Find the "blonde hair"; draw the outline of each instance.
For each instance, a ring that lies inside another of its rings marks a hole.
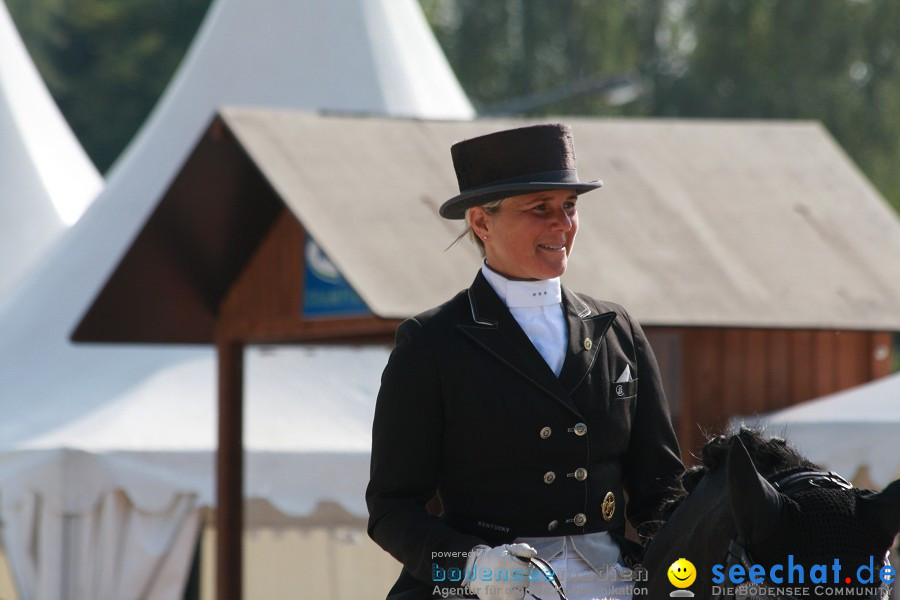
[[[452,242],[447,249],[453,246],[466,236],[478,247],[481,257],[485,259],[485,250],[483,240],[473,231],[470,213],[473,206],[465,210],[464,218],[466,227]],[[501,199],[492,201],[479,205],[488,215],[495,215],[506,198]]]

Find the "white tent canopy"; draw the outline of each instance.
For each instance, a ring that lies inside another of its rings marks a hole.
[[[102,179],[76,139],[55,104],[24,46],[4,2],[0,0],[0,300],[4,297],[63,232],[68,224],[73,223],[102,188]]]
[[[191,529],[201,504],[211,498],[210,424],[201,420],[184,430],[175,411],[168,420],[147,422],[134,434],[142,457],[160,461],[144,470],[155,489],[168,485],[171,502],[166,511],[143,515],[150,520],[119,538],[126,545],[100,553],[129,563],[131,552],[143,553],[149,543],[159,549],[158,560],[145,560],[142,575],[128,569],[104,570],[78,556],[79,532],[93,523],[114,523],[127,506],[143,506],[147,486],[128,486],[118,478],[128,470],[108,468],[111,454],[20,450],[26,447],[90,447],[89,440],[113,428],[103,419],[122,418],[143,401],[207,415],[212,408],[197,408],[198,403],[213,404],[215,371],[212,350],[157,347],[74,346],[67,338],[221,104],[246,104],[411,117],[468,119],[474,114],[437,45],[415,0],[218,0],[213,3],[184,62],[146,124],[110,172],[106,188],[24,284],[0,308],[0,409],[17,418],[0,421],[4,522],[17,522],[25,533],[42,524],[49,537],[33,538],[4,528],[4,540],[23,597],[47,599],[83,597],[125,599],[142,595],[147,574],[175,556],[185,557],[170,571],[159,570],[155,582],[176,573],[159,597],[179,597],[189,556],[174,535]],[[338,447],[352,455],[369,442],[345,431],[328,435],[334,447],[313,454],[298,435],[278,451],[291,453],[290,467],[271,467],[269,479],[254,484],[255,452],[247,457],[249,487],[271,496],[285,484],[283,509],[305,511],[321,499],[337,498],[348,511],[360,513],[366,471],[356,467],[337,478],[330,469]],[[86,515],[32,512],[22,506],[53,506],[45,495],[68,497],[75,482],[67,477],[47,487],[7,497],[7,489],[24,489],[46,461],[71,461],[74,455],[80,465],[95,460],[100,477],[77,482],[83,493],[94,483],[93,513]],[[265,377],[268,385],[288,390],[279,396],[286,402],[299,365],[288,358]],[[190,437],[199,457],[193,464],[184,454],[172,452],[176,430],[179,438]],[[317,408],[267,425],[289,427],[324,413]],[[249,373],[248,420],[252,429],[255,377]],[[203,474],[176,481],[167,478],[183,466]],[[289,486],[307,482],[307,498]],[[189,502],[189,509],[171,512],[178,501]],[[152,541],[163,530],[171,532],[167,540]],[[124,437],[101,445],[119,444],[134,438]],[[377,376],[382,367],[366,362]],[[117,577],[105,580],[100,574],[113,572]],[[335,405],[347,399],[331,395]],[[269,431],[259,439],[276,439]],[[274,459],[266,452],[258,460]]]
[[[215,505],[214,461],[216,418],[214,359],[209,355],[177,363],[152,375],[109,403],[61,427],[17,444],[21,450],[0,454],[5,543],[10,549],[43,547],[35,556],[27,552],[9,553],[22,598],[48,598],[63,589],[63,598],[177,598],[187,572],[200,519],[197,507]],[[365,516],[364,487],[368,477],[371,424],[380,374],[389,352],[386,347],[254,347],[247,351],[246,435],[247,457],[246,497],[265,499],[287,515],[311,515],[322,502],[335,503],[357,518]],[[68,534],[70,547],[83,546],[91,551],[66,553],[58,540]],[[63,563],[76,577],[63,585]],[[124,540],[141,540],[135,547]]]
[[[762,426],[771,434],[782,435],[805,456],[823,467],[849,478],[854,477],[864,469],[871,484],[881,489],[900,476],[900,374],[894,374],[848,390],[832,394],[779,411],[760,416],[752,420],[754,424]],[[742,419],[735,419],[733,425],[738,426]]]
[[[390,349],[380,346],[282,346],[274,347],[252,347],[246,351],[245,447],[250,453],[246,496],[266,499],[288,515],[309,515],[323,499],[338,503],[347,511],[358,516],[366,515],[363,488],[368,477],[368,457],[375,397]],[[64,447],[100,454],[126,456],[129,464],[175,483],[178,488],[194,490],[201,504],[212,506],[216,497],[211,470],[216,443],[216,395],[213,356],[204,356],[175,364],[154,374],[107,404],[55,430],[41,433],[17,445],[20,455],[45,454]],[[91,503],[95,492],[88,487],[66,491],[66,502],[78,510]],[[141,478],[121,482],[129,497],[141,498]],[[26,489],[15,486],[4,489],[3,504],[15,501]],[[164,506],[169,499],[151,494],[144,501],[156,506]],[[334,482],[333,472],[343,474]]]

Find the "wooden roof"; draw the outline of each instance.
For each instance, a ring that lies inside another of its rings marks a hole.
[[[645,325],[900,330],[900,220],[818,122],[566,119],[574,130],[581,179],[603,179],[604,188],[584,195],[579,203],[580,230],[564,281],[575,290],[622,303]],[[448,149],[455,140],[531,121],[521,120],[432,121],[320,115],[294,111],[223,108],[75,332],[75,340],[110,339],[137,341],[208,341],[219,301],[284,206],[316,240],[377,317],[405,318],[445,300],[470,283],[481,259],[466,241],[446,250],[461,229],[461,222],[440,219],[436,207],[458,192]]]

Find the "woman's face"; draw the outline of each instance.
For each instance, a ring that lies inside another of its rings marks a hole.
[[[566,269],[568,256],[571,251],[578,226],[576,207],[577,197],[571,190],[560,189],[533,193],[511,197],[505,200],[494,215],[487,214],[481,207],[473,207],[471,214],[472,228],[484,243],[487,262],[492,269],[510,278],[525,279],[548,279],[562,275]]]

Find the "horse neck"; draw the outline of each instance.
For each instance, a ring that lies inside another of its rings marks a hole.
[[[697,582],[690,587],[698,600],[708,598],[711,590],[708,579],[714,565],[722,563],[725,557],[724,552],[735,532],[728,500],[724,469],[717,469],[706,474],[693,491],[680,504],[647,548],[643,563],[648,572],[648,597],[653,598],[668,598],[673,588],[668,579],[667,572],[672,563],[681,558],[687,559],[694,565],[697,572]]]

